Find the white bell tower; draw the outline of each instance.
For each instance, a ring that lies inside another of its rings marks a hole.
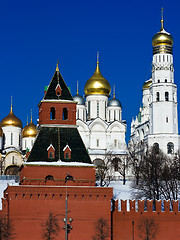
[[[164,30],[163,22],[163,10],[162,8],[161,29],[159,32],[155,34],[152,40],[153,49],[152,72],[152,83],[150,87],[150,134],[148,137],[148,145],[158,144],[160,149],[166,153],[171,154],[178,151],[179,145],[178,124],[177,103],[177,87],[174,81],[173,53],[173,38],[169,33]]]

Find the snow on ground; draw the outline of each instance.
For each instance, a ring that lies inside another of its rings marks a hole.
[[[131,186],[132,182],[130,181],[126,181],[126,183],[127,184],[123,185],[123,181],[112,181],[108,187],[113,187],[113,195],[114,199],[123,199],[121,200],[131,199]]]
[[[20,185],[16,182],[14,181],[16,180],[0,180],[0,210],[2,210],[2,199],[4,196],[4,190],[7,188],[8,184],[11,185],[17,185],[15,186]]]

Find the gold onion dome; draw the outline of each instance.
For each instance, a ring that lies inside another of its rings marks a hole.
[[[149,89],[152,83],[152,79],[148,79],[150,80],[145,81],[143,85],[143,90],[148,89]]]
[[[102,75],[99,68],[99,61],[97,61],[97,66],[95,71],[92,77],[88,80],[87,81],[84,88],[85,95],[91,95],[96,94],[105,95],[109,96],[109,95],[111,91],[111,87],[108,81]]]
[[[161,30],[153,36],[152,41],[152,43],[153,47],[158,46],[165,45],[172,46],[173,44],[173,38],[170,33],[166,32],[164,29],[163,22],[164,24],[163,15],[163,8],[162,11],[161,26]]]
[[[12,109],[12,105],[11,104],[11,109],[9,115],[2,119],[2,120],[0,124],[1,127],[9,126],[13,126],[22,128],[22,123],[20,119],[15,116]]]
[[[27,124],[23,129],[22,134],[22,138],[29,137],[36,137],[37,133],[36,125],[34,123],[33,125],[32,119],[31,117],[31,121],[28,125],[28,122]]]

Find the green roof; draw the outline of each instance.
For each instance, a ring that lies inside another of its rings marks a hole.
[[[74,162],[91,163],[91,161],[84,144],[77,129],[78,128],[62,127],[41,127],[40,131],[35,142],[28,159],[27,162],[35,162],[39,161],[54,162],[59,160],[59,148],[60,150],[60,160],[66,162]],[[65,159],[63,150],[67,143],[71,150],[71,159]],[[47,149],[50,145],[51,144],[52,144],[55,150],[55,158],[51,159],[48,158],[48,153]]]

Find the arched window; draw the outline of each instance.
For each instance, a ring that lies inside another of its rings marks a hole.
[[[167,154],[173,154],[174,152],[174,144],[171,142],[170,141],[167,145]]]
[[[55,108],[53,106],[50,110],[50,120],[54,120],[55,118]]]
[[[158,83],[160,83],[160,79],[158,79]]]
[[[54,158],[54,153],[53,152],[49,152],[49,157],[50,159]]]
[[[67,120],[68,118],[68,112],[67,108],[63,108],[63,114],[62,118],[63,120]]]
[[[154,143],[153,146],[153,150],[156,152],[154,153],[159,153],[159,144],[158,143]]]
[[[45,181],[50,180],[54,180],[54,177],[52,175],[48,175],[45,177]]]
[[[165,92],[165,101],[169,101],[169,93],[167,92]]]
[[[165,83],[167,83],[167,79],[165,79]]]
[[[156,101],[160,101],[160,93],[158,92],[156,92]]]

